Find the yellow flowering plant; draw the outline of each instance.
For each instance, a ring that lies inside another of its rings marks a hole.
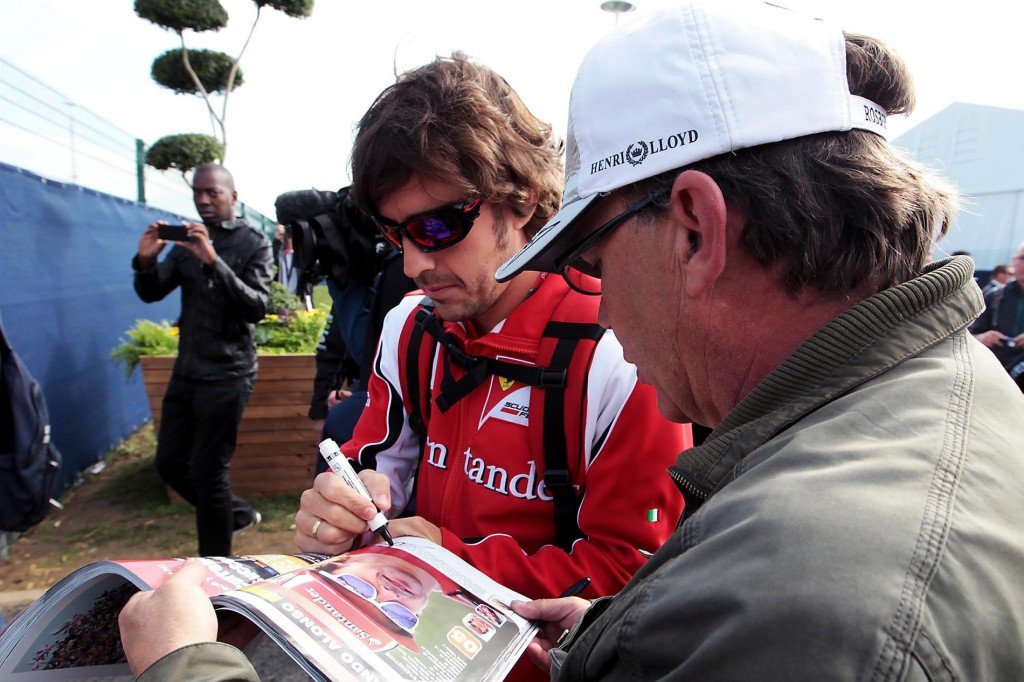
[[[327,312],[319,308],[306,311],[299,300],[277,281],[272,286],[270,311],[256,326],[255,335],[258,354],[275,354],[292,353],[309,354],[314,352],[327,323]],[[137,320],[135,326],[127,330],[119,345],[111,351],[111,357],[124,365],[128,378],[143,355],[177,355],[179,329],[166,321]]]
[[[135,327],[126,331],[125,336],[120,339],[121,343],[111,351],[110,357],[123,364],[126,372],[126,377],[130,377],[132,372],[139,362],[139,357],[145,355],[176,355],[178,350],[178,328],[167,321],[156,322],[141,319],[136,321]]]
[[[305,310],[298,297],[291,293],[280,282],[273,282],[271,286],[270,312],[256,325],[256,340],[258,352],[270,354],[291,353],[313,353],[326,325],[327,313],[321,309]]]
[[[285,314],[268,314],[256,326],[256,338],[258,352],[271,354],[278,353],[313,353],[326,325],[327,314],[322,309],[290,311]]]

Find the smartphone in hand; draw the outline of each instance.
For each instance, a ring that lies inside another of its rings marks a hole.
[[[170,241],[192,241],[188,234],[188,228],[184,225],[158,225],[158,238]]]

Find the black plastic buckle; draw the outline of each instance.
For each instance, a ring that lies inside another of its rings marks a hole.
[[[540,374],[540,380],[539,387],[544,388],[564,388],[566,381],[567,373],[567,369],[541,369]]]
[[[454,342],[450,342],[445,344],[446,351],[451,359],[458,365],[468,371],[472,370],[485,360],[485,358],[468,354],[460,348]]]
[[[570,473],[567,469],[560,469],[556,470],[546,470],[544,474],[544,486],[550,490],[558,488],[572,488],[571,482]]]

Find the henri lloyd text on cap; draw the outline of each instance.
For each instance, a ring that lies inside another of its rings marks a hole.
[[[579,239],[572,227],[592,202],[622,187],[722,154],[825,132],[868,131],[885,138],[887,111],[876,103],[850,92],[846,71],[844,34],[837,26],[768,3],[692,2],[655,12],[608,35],[590,51],[579,68],[572,92],[566,142],[566,177],[562,208],[534,237],[526,247],[497,270],[497,280],[506,281],[525,269],[553,272],[560,256],[568,253]]]
[[[692,129],[687,131],[648,141],[640,140],[629,145],[625,150],[591,164],[590,175],[627,162],[633,166],[641,165],[649,156],[688,144],[694,144],[699,138],[698,130]]]

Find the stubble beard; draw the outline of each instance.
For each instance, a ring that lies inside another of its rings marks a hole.
[[[505,287],[494,280],[494,272],[490,272],[471,284],[456,277],[422,277],[414,280],[418,287],[423,288],[423,285],[453,284],[459,287],[464,294],[463,300],[446,304],[435,302],[435,310],[443,321],[462,322],[473,320],[482,316],[496,304]],[[494,225],[496,240],[494,249],[499,255],[498,264],[507,260],[519,249],[511,249],[508,231],[503,223]]]
[[[484,282],[480,282],[471,288],[464,283],[459,284],[465,294],[465,298],[449,303],[441,303],[435,302],[435,307],[438,314],[444,321],[463,322],[475,319],[481,316],[494,306],[500,294],[496,281],[493,286],[489,286]]]

